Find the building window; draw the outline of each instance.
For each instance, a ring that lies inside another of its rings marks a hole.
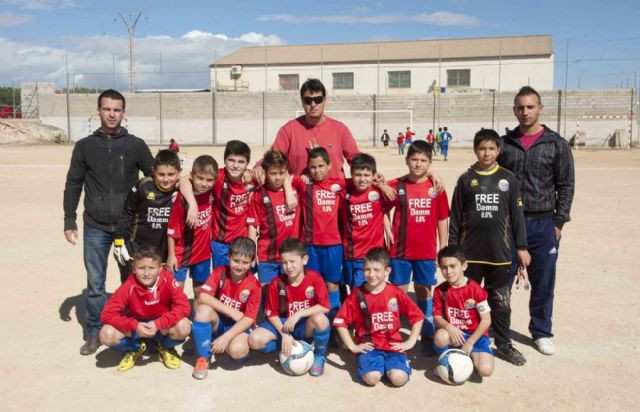
[[[285,74],[283,75],[279,75],[279,80],[280,90],[299,90],[299,74]]]
[[[388,74],[389,83],[388,86],[390,88],[411,88],[411,71],[389,71]]]
[[[354,73],[333,73],[333,89],[354,89]]]
[[[470,87],[470,69],[463,69],[459,70],[447,70],[447,81],[448,87]]]

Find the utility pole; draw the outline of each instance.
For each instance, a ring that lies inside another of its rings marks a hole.
[[[121,13],[118,13],[126,28],[127,28],[129,43],[129,92],[132,93],[134,88],[133,60],[133,37],[136,26],[143,12],[139,12],[134,22],[131,26],[129,24],[122,15]]]
[[[567,101],[568,95],[567,91],[568,87],[568,83],[569,61],[569,43],[570,39],[568,37],[566,40],[566,46],[565,69],[565,79],[564,92],[565,96],[564,97],[564,116],[563,123],[564,123],[562,136],[566,136],[566,132],[567,110]]]

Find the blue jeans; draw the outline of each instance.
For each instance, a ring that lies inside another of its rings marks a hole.
[[[83,229],[84,231],[83,250],[84,262],[87,273],[86,318],[87,336],[97,336],[102,326],[100,319],[101,312],[106,302],[107,298],[105,287],[107,266],[107,261],[113,239],[113,233],[94,228],[85,224]]]

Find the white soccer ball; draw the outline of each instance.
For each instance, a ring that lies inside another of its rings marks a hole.
[[[312,366],[314,361],[314,357],[313,346],[304,341],[300,340],[294,342],[291,353],[289,357],[284,356],[282,352],[280,352],[279,359],[283,368],[289,375],[299,376],[308,373]]]
[[[473,372],[474,368],[473,363],[469,355],[459,349],[449,349],[439,356],[436,369],[439,376],[447,383],[453,385],[461,385],[467,381]]]

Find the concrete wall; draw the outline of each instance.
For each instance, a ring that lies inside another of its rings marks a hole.
[[[261,92],[266,90],[271,91],[280,91],[279,75],[290,74],[299,74],[300,85],[308,78],[320,78],[332,95],[385,94],[405,94],[426,93],[432,84],[448,87],[447,80],[447,69],[470,69],[470,89],[493,89],[505,91],[516,91],[524,84],[529,84],[539,90],[553,90],[553,55],[548,58],[490,59],[467,61],[445,61],[440,64],[436,61],[420,62],[367,63],[327,64],[267,66],[242,66],[242,71],[235,84],[229,67],[211,68],[211,89],[215,88],[215,82],[228,88],[236,84],[249,89],[234,89],[255,92]],[[411,88],[388,88],[388,71],[411,71]],[[333,90],[333,73],[354,73],[354,90]]]
[[[226,92],[222,93],[163,93],[126,95],[127,101],[125,127],[151,144],[168,144],[169,138],[175,138],[182,144],[222,144],[232,139],[239,139],[251,144],[271,144],[279,127],[296,116],[296,112],[301,109],[297,92],[245,93]],[[470,91],[466,93],[387,95],[330,95],[326,109],[329,115],[346,123],[360,144],[369,145],[376,142],[385,127],[393,137],[410,125],[419,138],[424,138],[429,128],[448,126],[454,136],[453,147],[470,146],[473,135],[482,127],[492,128],[493,93],[488,91]],[[614,89],[610,90],[569,90],[566,106],[566,115],[560,102],[561,96],[559,91],[542,92],[542,100],[545,107],[542,118],[545,124],[569,138],[575,134],[577,115],[628,115],[631,110],[631,90]],[[75,141],[99,127],[96,106],[97,95],[77,95],[69,95],[70,106],[71,140]],[[67,107],[65,94],[41,93],[38,97],[40,118],[45,123],[67,130]],[[584,140],[590,146],[601,146],[608,135],[619,129],[627,129],[627,119],[582,121]],[[512,112],[513,92],[495,93],[495,112],[493,116],[493,128],[502,133],[505,127],[514,128],[517,124]],[[345,113],[340,110],[402,110],[396,113]],[[634,131],[637,124],[634,116]]]

